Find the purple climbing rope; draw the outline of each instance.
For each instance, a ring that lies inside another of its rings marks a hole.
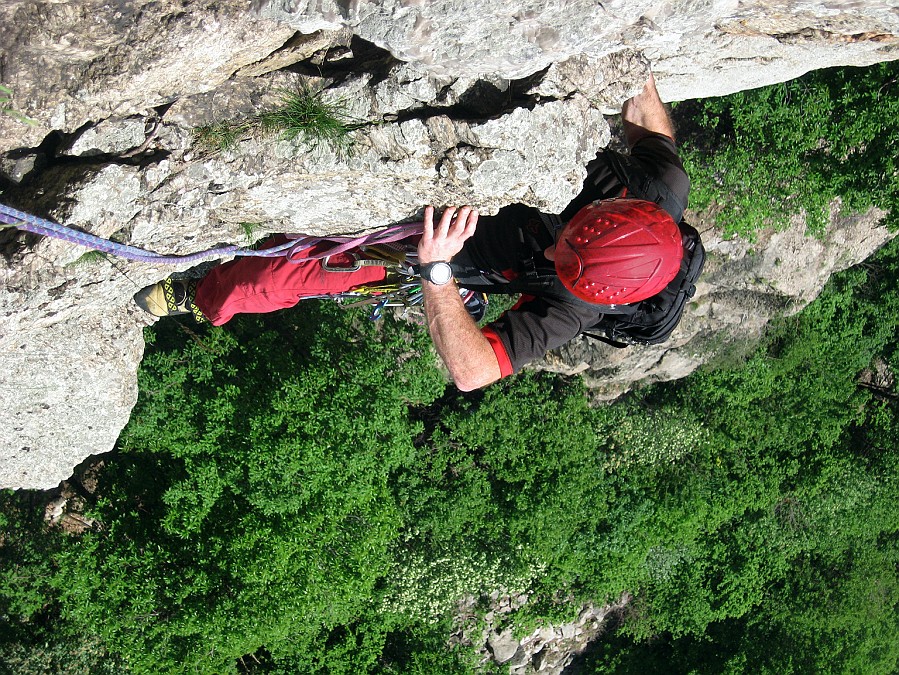
[[[423,224],[419,222],[395,225],[380,231],[360,236],[334,236],[316,237],[304,235],[287,235],[290,241],[267,249],[255,250],[234,245],[216,247],[186,255],[167,255],[116,242],[19,211],[0,204],[0,227],[14,227],[20,230],[66,241],[134,261],[167,264],[191,263],[208,258],[228,255],[256,257],[285,257],[292,262],[314,259],[320,259],[367,245],[385,244],[402,240],[421,233]],[[316,251],[310,254],[308,250],[314,247]]]

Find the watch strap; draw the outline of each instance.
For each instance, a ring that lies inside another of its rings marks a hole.
[[[436,285],[444,285],[450,282],[454,278],[454,273],[450,264],[448,261],[433,261],[421,266],[420,273],[422,278]],[[435,267],[446,268],[446,278],[442,280],[439,276],[435,279],[432,273]]]

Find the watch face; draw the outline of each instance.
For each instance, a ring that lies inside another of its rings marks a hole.
[[[453,274],[451,266],[445,262],[435,262],[428,267],[426,276],[429,281],[437,285],[444,285],[452,279]]]

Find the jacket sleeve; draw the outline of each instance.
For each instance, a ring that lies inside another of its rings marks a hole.
[[[540,297],[528,299],[503,314],[499,319],[484,327],[483,332],[496,353],[503,377],[517,372],[527,363],[542,357],[546,352],[565,344],[595,322],[599,316],[587,316],[583,310],[554,299]]]

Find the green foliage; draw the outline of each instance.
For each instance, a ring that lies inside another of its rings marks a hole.
[[[293,90],[281,90],[280,95],[280,105],[273,110],[261,113],[257,118],[262,131],[279,133],[287,140],[300,139],[314,145],[321,141],[336,149],[344,151],[350,148],[351,142],[350,132],[360,126],[347,121],[343,101],[326,101],[322,91],[313,89],[310,85],[303,83]]]
[[[487,594],[501,588],[510,592],[519,592],[529,589],[534,580],[541,576],[546,568],[536,564],[517,570],[517,561],[507,557],[503,558],[483,551],[460,551],[457,545],[441,554],[435,550],[416,550],[405,552],[396,558],[385,598],[384,609],[393,613],[413,617],[424,622],[435,622],[451,614],[456,603],[465,596]]]
[[[60,533],[48,528],[43,521],[43,504],[39,493],[0,491],[0,672],[4,675],[37,675],[50,672],[68,675],[88,675],[120,672],[117,659],[110,657],[90,625],[71,626],[59,620],[55,594],[52,588],[52,580],[56,572],[52,557],[58,554],[64,542]]]
[[[0,615],[7,617],[12,623],[0,625],[3,630],[14,629],[15,622],[25,622],[44,608],[47,581],[51,575],[48,554],[52,554],[58,545],[57,538],[51,535],[44,537],[43,514],[35,507],[36,499],[29,504],[21,504],[12,491],[0,491],[0,526],[3,530],[0,545]]]
[[[446,641],[452,627],[446,622],[417,624],[413,622],[398,628],[389,617],[379,614],[369,616],[349,627],[342,627],[321,637],[320,642],[327,644],[327,656],[323,658],[318,655],[300,654],[290,657],[276,659],[267,654],[259,664],[247,669],[253,673],[282,673],[286,675],[297,673],[310,673],[355,675],[365,672],[381,675],[431,675],[437,673],[449,675],[465,675],[475,671],[475,660],[472,652],[458,648],[449,648]]]
[[[897,557],[895,537],[886,537],[869,546],[859,547],[821,559],[816,556],[801,557],[791,566],[787,580],[770,588],[764,601],[752,613],[712,623],[703,634],[673,638],[662,636],[638,644],[620,634],[600,645],[588,659],[589,672],[627,674],[710,673],[739,673],[752,672],[783,675],[806,673],[893,673],[899,663],[899,648],[894,637],[899,626],[899,587],[897,583]]]
[[[899,143],[899,94],[897,79],[899,63],[891,62],[864,68],[840,68],[813,72],[800,79],[724,97],[685,103],[676,108],[676,116],[684,120],[681,136],[683,161],[692,180],[691,205],[702,209],[715,203],[718,221],[729,232],[750,236],[766,224],[784,225],[792,214],[805,211],[811,231],[821,232],[832,201],[838,197],[846,211],[863,211],[873,205],[899,214],[899,178],[896,161],[896,148]]]
[[[107,653],[102,643],[98,637],[89,633],[69,634],[60,631],[61,626],[55,625],[53,632],[40,630],[40,637],[34,634],[21,642],[6,643],[0,653],[0,673],[11,675],[45,675],[50,672],[56,675],[119,675],[125,671],[120,661]]]
[[[349,623],[360,605],[365,606],[390,563],[388,552],[400,522],[387,486],[390,471],[411,461],[417,424],[408,419],[408,405],[430,401],[444,386],[423,354],[422,336],[397,325],[375,340],[376,328],[329,305],[309,306],[284,317],[275,327],[250,318],[227,330],[213,329],[181,350],[154,349],[146,356],[139,379],[143,394],[120,441],[121,460],[106,474],[99,516],[106,528],[88,535],[57,559],[65,573],[57,577],[65,616],[78,623],[93,623],[108,644],[137,671],[229,670],[237,658],[265,646],[275,655],[306,649],[321,629]],[[164,339],[174,339],[171,326]]]
[[[211,151],[226,151],[234,149],[241,139],[256,131],[269,135],[278,133],[283,139],[292,141],[298,139],[313,146],[323,142],[341,154],[347,152],[352,144],[351,132],[362,126],[347,119],[344,101],[326,101],[323,90],[317,90],[307,83],[301,82],[293,89],[287,89],[279,91],[280,103],[274,109],[262,112],[242,121],[225,121],[198,127],[194,130],[194,138],[199,145]]]
[[[239,224],[245,236],[247,246],[253,246],[256,242],[258,238],[257,233],[261,225],[260,223],[248,222],[241,222]]]
[[[108,261],[108,257],[105,252],[97,250],[90,250],[83,254],[69,265],[74,267],[85,266],[92,266],[100,262]]]
[[[386,643],[379,672],[385,675],[396,673],[406,675],[432,675],[436,673],[443,675],[465,675],[476,670],[476,662],[472,654],[458,648],[450,650],[446,648],[446,636],[450,631],[450,626],[444,624],[435,626],[414,626],[402,632],[391,635]]]
[[[253,129],[253,125],[249,122],[218,122],[213,124],[196,127],[193,131],[194,140],[199,145],[207,150],[224,152],[234,149],[242,138]]]
[[[415,471],[397,475],[395,489],[407,522],[414,523],[417,539],[439,550],[448,545],[461,557],[482,550],[507,561],[504,566],[511,578],[527,579],[540,570],[539,583],[554,590],[591,574],[597,558],[589,542],[597,515],[603,513],[607,499],[602,489],[607,484],[583,386],[579,381],[525,374],[473,396],[460,398],[442,408],[440,421],[432,428],[425,444],[428,450]],[[580,543],[572,549],[572,538]]]
[[[659,411],[626,402],[609,410],[605,422],[609,429],[611,445],[606,467],[611,470],[630,465],[639,464],[651,465],[672,464],[682,461],[699,446],[703,445],[710,435],[699,418],[694,414],[671,410]]]
[[[858,383],[858,375],[878,354],[894,359],[899,326],[899,291],[894,284],[899,266],[899,244],[893,242],[869,264],[838,276],[806,311],[775,326],[760,350],[740,368],[702,372],[682,383],[657,388],[646,397],[645,404],[699,413],[711,435],[680,470],[676,490],[699,478],[706,487],[700,509],[719,513],[690,539],[682,537],[661,553],[662,574],[651,575],[635,605],[626,631],[602,647],[589,660],[595,672],[757,672],[780,673],[833,672],[895,672],[899,658],[893,639],[899,622],[899,584],[897,554],[899,463],[896,459],[898,407],[895,396],[878,399]]]
[[[241,319],[224,328],[193,335],[172,320],[157,327],[140,374],[141,396],[115,458],[103,473],[94,513],[103,527],[76,537],[61,537],[36,523],[1,551],[18,559],[2,598],[20,626],[2,639],[5,658],[35,664],[79,648],[102,669],[116,662],[133,672],[471,672],[470,653],[446,649],[447,620],[462,595],[528,592],[533,602],[507,619],[524,629],[545,618],[570,620],[579,600],[616,600],[624,590],[636,593],[625,630],[592,658],[598,672],[650,669],[653,659],[707,672],[733,672],[750,662],[774,672],[826,672],[825,659],[850,670],[865,662],[895,666],[894,651],[878,646],[896,627],[895,541],[899,466],[890,453],[899,439],[894,399],[880,400],[856,381],[876,354],[896,361],[898,243],[870,263],[837,277],[813,306],[774,327],[762,348],[739,367],[702,372],[682,383],[656,386],[613,405],[591,409],[581,381],[528,372],[471,395],[444,390],[422,330],[401,323],[372,324],[327,304],[311,303],[277,317]],[[24,626],[52,626],[62,641],[27,638]],[[6,505],[7,530],[24,513]],[[784,648],[758,650],[772,640]]]

